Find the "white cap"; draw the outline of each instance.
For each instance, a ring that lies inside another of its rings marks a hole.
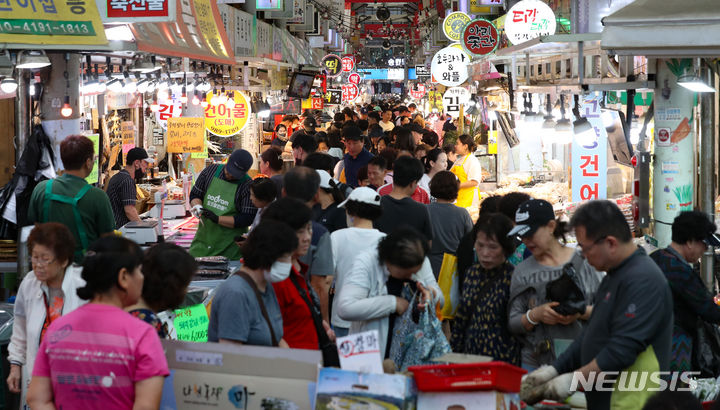
[[[345,201],[344,201],[337,207],[344,207],[348,201],[356,201],[372,205],[381,206],[381,198],[379,194],[371,188],[365,187],[359,187],[352,190],[352,191]]]
[[[323,170],[316,170],[316,171],[320,177],[320,188],[330,189],[339,184],[339,181],[334,180],[327,171]]]

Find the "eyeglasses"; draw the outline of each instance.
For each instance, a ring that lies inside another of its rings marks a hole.
[[[35,256],[31,257],[31,261],[32,265],[40,267],[46,266],[52,263],[57,259],[53,258],[49,258],[51,259],[45,258],[40,259],[42,258],[34,257]]]
[[[588,252],[595,246],[606,239],[607,239],[607,235],[600,237],[591,243],[590,245],[586,246],[583,245],[578,242],[578,247],[580,251],[581,254],[584,254]]]

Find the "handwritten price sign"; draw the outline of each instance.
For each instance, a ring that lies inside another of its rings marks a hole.
[[[371,331],[355,334],[340,338],[336,340],[340,360],[341,368],[345,370],[357,371],[365,373],[383,373],[378,334],[376,329]]]
[[[205,120],[202,118],[174,118],[172,117],[168,119],[167,139],[168,147],[168,152],[172,153],[203,152],[204,148],[205,134]]]

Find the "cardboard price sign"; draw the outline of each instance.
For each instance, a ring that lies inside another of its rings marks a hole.
[[[203,152],[205,144],[205,137],[204,120],[201,118],[169,118],[167,133],[168,152],[173,153],[182,153]]]
[[[214,105],[210,104],[205,108],[205,128],[213,134],[222,137],[226,137],[234,135],[243,130],[247,124],[251,113],[251,106],[246,96],[239,91],[235,91],[234,96],[235,104],[233,108],[229,108],[223,104]],[[207,101],[210,101],[212,97],[212,92],[209,92],[206,97]]]
[[[204,343],[208,342],[208,331],[209,321],[206,308],[204,304],[199,304],[185,308],[176,310],[175,311],[176,316],[174,320],[173,325],[177,333],[178,340],[185,341]]]

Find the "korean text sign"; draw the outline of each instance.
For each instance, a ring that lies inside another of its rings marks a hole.
[[[333,54],[325,56],[322,60],[322,66],[324,70],[328,77],[334,77],[338,75],[342,72],[342,62],[340,57]]]
[[[491,22],[483,19],[476,19],[467,24],[463,31],[462,40],[464,49],[472,56],[480,56],[492,53],[496,48],[499,42],[497,29]]]
[[[173,153],[182,153],[203,152],[205,144],[205,137],[204,120],[201,118],[186,118],[188,117],[176,118],[172,117],[168,119],[167,130],[167,134],[168,152]]]
[[[178,340],[204,343],[208,341],[208,335],[207,335],[209,323],[207,311],[203,303],[174,311],[176,315],[173,324],[177,334]]]
[[[95,1],[89,0],[0,0],[0,42],[7,43],[82,45],[103,45],[107,43],[104,30]]]
[[[572,201],[575,202],[606,198],[607,194],[607,132],[602,122],[599,97],[585,98],[580,111],[581,115],[588,119],[595,133],[595,137],[580,141],[575,134],[572,143]]]
[[[144,17],[165,17],[165,19],[154,19],[154,21],[168,21],[175,18],[174,10],[175,2],[168,0],[106,0],[107,6],[107,17],[114,19],[136,19],[147,22],[149,21]]]
[[[205,128],[214,135],[225,137],[235,135],[244,129],[248,122],[251,112],[251,106],[246,96],[239,91],[235,91],[234,94],[235,103],[234,107],[230,108],[223,104],[214,105],[210,104],[205,108]],[[205,96],[208,102],[212,97],[212,91]]]
[[[431,65],[431,72],[433,81],[449,87],[457,86],[465,82],[468,78],[468,70],[469,58],[465,52],[458,48],[449,46],[436,53],[433,57]]]
[[[556,29],[556,20],[554,12],[547,4],[540,0],[522,0],[514,5],[508,12],[505,21],[505,31],[509,41],[513,44],[519,44],[541,36],[551,35],[555,33]]]

